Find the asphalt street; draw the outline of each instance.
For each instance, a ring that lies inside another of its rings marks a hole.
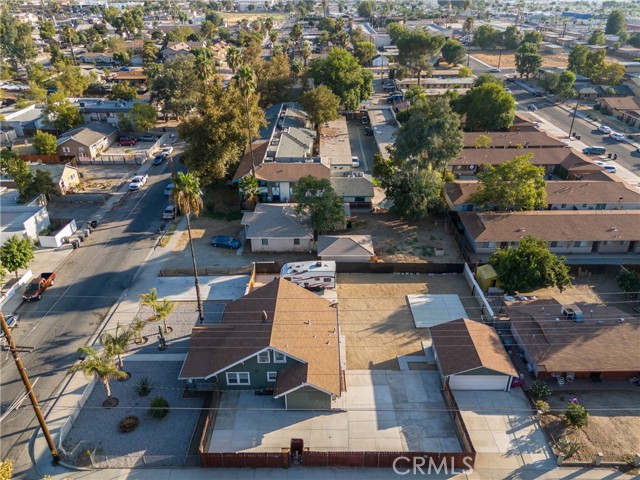
[[[20,317],[20,328],[13,330],[16,345],[35,348],[31,353],[22,353],[21,357],[32,381],[38,381],[34,389],[45,412],[48,405],[55,400],[55,390],[65,379],[68,369],[78,358],[77,349],[87,343],[111,308],[132,284],[137,271],[156,241],[163,211],[169,202],[162,192],[170,176],[168,163],[150,168],[149,181],[141,190],[127,193],[117,206],[112,210],[79,249],[72,252],[57,271],[55,285],[45,292],[40,302],[24,303],[16,310]],[[2,458],[9,458],[14,461],[16,477],[23,477],[32,464],[27,449],[29,441],[37,425],[33,412],[27,400],[3,420],[0,441]],[[3,411],[25,392],[11,356],[3,351],[0,366]]]

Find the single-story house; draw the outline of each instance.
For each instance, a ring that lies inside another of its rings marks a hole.
[[[100,65],[112,65],[114,62],[113,54],[108,52],[86,52],[78,55],[78,59],[83,63],[87,64]]]
[[[455,320],[437,325],[429,329],[432,340],[432,346],[436,362],[443,379],[443,383],[448,383],[451,390],[485,390],[510,391],[512,379],[518,375],[496,331],[491,327],[476,321],[465,318]]]
[[[640,118],[640,99],[635,96],[628,96],[624,97],[606,97],[598,99],[597,102],[601,107],[601,109],[609,112],[620,120],[625,122],[632,126],[636,124]]]
[[[318,236],[317,255],[324,261],[334,261],[340,263],[367,262],[371,262],[371,257],[375,255],[372,239],[370,235],[322,235]]]
[[[331,176],[330,181],[332,186],[337,195],[346,203],[352,204],[352,208],[371,208],[372,202],[374,195],[374,186],[370,178],[365,177],[361,172],[352,172],[342,176]]]
[[[251,244],[252,252],[310,252],[313,239],[313,229],[305,217],[296,214],[294,204],[270,204],[258,203],[253,212],[245,212],[242,219],[241,223],[245,228],[246,238]]]
[[[478,148],[478,137],[481,135],[487,136],[491,139],[488,147],[493,149],[506,148],[528,149],[539,148],[566,147],[566,144],[560,140],[551,136],[547,132],[514,131],[509,132],[464,132],[463,145],[463,149],[473,149]]]
[[[69,164],[52,164],[32,163],[28,165],[31,173],[35,173],[35,171],[40,170],[48,172],[57,189],[59,195],[64,195],[71,189],[80,184],[80,176],[77,168]]]
[[[640,349],[637,342],[640,337],[640,319],[615,307],[603,304],[586,304],[562,305],[553,299],[537,299],[521,302],[506,302],[502,308],[510,322],[511,333],[536,377],[540,379],[565,378],[589,378],[595,381],[610,378],[624,379],[637,375],[640,368]]]
[[[137,68],[135,69],[131,69],[128,71],[119,71],[113,74],[111,78],[112,81],[118,83],[124,83],[128,84],[132,86],[140,86],[146,83],[147,77],[142,68]]]
[[[39,233],[50,226],[50,221],[48,211],[46,207],[37,205],[32,206],[24,205],[2,205],[2,215],[0,215],[0,246],[15,235],[21,238],[27,237],[37,242]]]
[[[17,139],[17,133],[15,127],[8,125],[0,125],[0,143],[6,145],[13,141]]]
[[[188,351],[179,378],[188,380],[193,388],[201,390],[241,390],[270,389],[276,399],[283,398],[286,409],[330,409],[332,399],[340,396],[343,389],[339,346],[337,312],[329,301],[287,280],[277,278],[268,284],[253,290],[241,298],[227,305],[220,324],[194,327],[192,332]]]
[[[15,104],[9,107],[2,108],[0,112],[4,117],[1,126],[7,128],[11,127],[15,129],[15,136],[20,137],[33,134],[37,130],[49,130],[51,129],[45,121],[44,114],[44,106],[35,104],[19,109]]]
[[[58,154],[62,156],[74,156],[81,160],[94,159],[103,151],[116,141],[118,133],[118,129],[110,125],[95,121],[90,123],[65,132],[58,140]]]

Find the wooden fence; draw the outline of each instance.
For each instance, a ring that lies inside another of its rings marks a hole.
[[[265,453],[253,452],[222,453],[205,452],[200,451],[200,466],[204,468],[288,468],[290,465],[290,457],[288,451],[284,452]]]
[[[68,156],[53,154],[55,155],[31,154],[29,155],[20,155],[20,158],[24,161],[28,163],[36,163],[40,162],[43,164],[65,164],[71,162],[73,165],[74,156]]]
[[[442,392],[446,404],[453,418],[459,440],[464,451],[473,453],[475,460],[475,450],[472,443],[471,438],[465,424],[456,401],[450,388],[447,381],[445,382],[445,386]]]
[[[368,468],[393,468],[394,466],[400,470],[404,470],[412,467],[414,458],[420,457],[425,459],[425,467],[432,464],[435,468],[442,466],[444,471],[463,470],[472,468],[475,462],[476,452],[439,453],[421,452],[333,452],[306,451],[302,455],[302,464],[307,467],[345,467]]]
[[[464,263],[373,263],[363,262],[343,263],[337,262],[336,267],[337,273],[377,273],[382,274],[401,273],[424,274],[435,273],[463,273],[464,269]],[[279,274],[285,262],[256,262],[254,269],[256,274]]]

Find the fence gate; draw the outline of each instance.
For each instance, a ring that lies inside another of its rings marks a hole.
[[[304,448],[304,440],[300,438],[293,438],[290,442],[291,465],[296,465],[302,463],[302,455]]]

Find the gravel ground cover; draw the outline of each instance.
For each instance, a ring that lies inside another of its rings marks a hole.
[[[191,464],[194,459],[186,457],[203,404],[204,398],[182,398],[186,382],[176,380],[183,362],[165,362],[129,361],[125,360],[125,370],[131,374],[131,378],[125,382],[111,381],[112,396],[120,400],[116,408],[103,408],[102,403],[105,399],[105,393],[100,383],[96,385],[73,425],[63,444],[64,449],[67,453],[66,461],[81,466],[103,468],[124,468]],[[168,415],[161,419],[152,418],[146,413],[154,396],[162,396],[168,401],[170,408]],[[153,389],[147,397],[140,397],[134,390],[135,383],[144,375],[153,382]],[[119,423],[127,415],[136,415],[140,423],[134,431],[127,433],[120,432]]]

